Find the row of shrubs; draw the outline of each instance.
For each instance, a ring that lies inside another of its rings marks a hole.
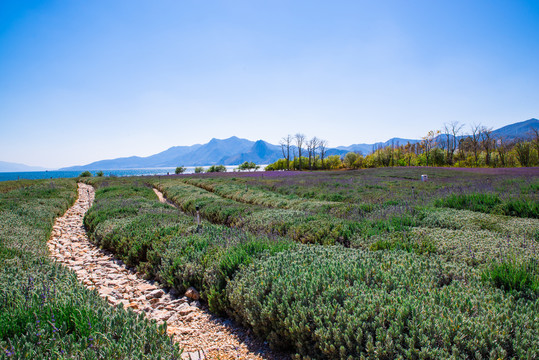
[[[141,183],[106,186],[107,184],[97,190],[94,204],[83,220],[92,241],[102,247],[112,251],[128,265],[135,267],[149,277],[154,277],[165,285],[183,292],[192,285],[200,291],[203,299],[207,301],[212,311],[222,313],[228,307],[224,291],[227,284],[241,265],[247,265],[264,252],[273,253],[297,246],[292,241],[278,237],[258,236],[225,226],[205,222],[201,228],[197,226],[192,216],[188,216],[170,205],[159,203],[153,190]],[[99,186],[99,182],[92,183]]]
[[[232,315],[276,347],[297,353],[300,359],[438,359],[504,358],[535,359],[539,350],[539,324],[536,320],[539,309],[539,300],[529,300],[484,284],[467,266],[439,261],[435,255],[427,257],[400,251],[382,251],[370,252],[339,247],[301,246],[295,251],[283,252],[260,260],[243,269],[226,288],[233,310]]]
[[[372,220],[364,219],[360,221],[339,218],[327,213],[312,213],[300,210],[275,208],[268,208],[264,206],[244,203],[223,197],[201,188],[175,180],[155,181],[151,183],[160,189],[166,196],[170,200],[177,204],[183,211],[193,214],[199,209],[200,214],[210,222],[235,227],[239,227],[247,231],[287,237],[302,243],[314,243],[326,245],[332,245],[338,243],[348,246],[352,246],[362,238],[376,234],[403,230],[415,225],[416,221],[413,215],[405,214],[390,215],[380,219]]]
[[[319,214],[329,214],[340,217],[353,217],[357,219],[363,218],[365,215],[373,210],[374,206],[370,204],[356,204],[333,201],[327,201],[301,198],[296,195],[285,195],[260,188],[256,188],[251,185],[248,186],[233,179],[224,178],[224,181],[217,178],[183,178],[182,181],[188,184],[196,186],[225,198],[240,202],[274,208],[290,209]]]
[[[214,312],[225,312],[250,328],[274,347],[296,354],[296,358],[311,359],[411,358],[533,358],[539,350],[539,324],[535,320],[539,311],[539,301],[536,296],[521,296],[523,291],[528,295],[535,278],[526,278],[524,288],[503,288],[511,282],[498,279],[493,271],[481,273],[463,262],[451,262],[430,251],[411,251],[397,247],[378,251],[368,251],[335,246],[301,245],[286,239],[255,235],[236,229],[204,223],[198,230],[193,219],[170,207],[158,203],[150,188],[135,183],[128,185],[105,187],[98,190],[95,203],[85,219],[93,240],[116,251],[119,255],[148,274],[155,276],[162,282],[181,291],[190,286],[198,287]],[[502,289],[490,286],[488,282],[497,285]]]
[[[76,275],[62,266],[49,260],[46,243],[50,235],[55,218],[65,212],[76,198],[76,183],[72,180],[25,181],[21,187],[9,185],[16,189],[0,194],[0,358],[31,359],[128,359],[137,358],[144,359],[157,358],[180,359],[181,351],[166,334],[166,326],[159,326],[121,308],[112,308],[94,292],[87,289],[77,281]]]
[[[439,199],[435,202],[435,206],[469,210],[481,212],[528,218],[539,218],[539,202],[537,199],[517,198],[502,200],[498,194],[494,193],[472,193],[468,194],[451,194],[445,198]]]

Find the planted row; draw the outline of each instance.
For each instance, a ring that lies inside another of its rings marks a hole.
[[[217,178],[191,178],[188,177],[180,179],[184,182],[201,188],[228,199],[249,204],[260,205],[266,207],[288,209],[303,211],[319,214],[329,214],[342,217],[353,217],[357,219],[361,218],[373,210],[373,205],[367,204],[358,204],[346,203],[335,201],[327,201],[301,198],[296,195],[285,195],[257,187],[253,185],[242,184],[234,178],[230,179],[226,178],[221,179]]]
[[[523,198],[513,198],[502,200],[498,194],[492,193],[472,193],[468,194],[451,194],[444,198],[439,199],[435,202],[435,206],[452,208],[457,209],[462,209],[487,213],[499,214],[527,218],[539,218],[539,202],[537,199]]]
[[[204,222],[201,228],[197,227],[192,217],[184,214],[172,206],[159,203],[153,191],[145,185],[134,183],[128,184],[105,186],[97,190],[94,204],[85,217],[84,221],[93,242],[114,252],[130,266],[136,266],[140,271],[181,292],[192,286],[200,291],[203,299],[207,301],[212,311],[222,312],[229,306],[223,291],[240,266],[248,264],[264,253],[274,253],[294,247],[294,243],[289,240],[274,237],[258,236],[225,226],[215,225]]]
[[[539,300],[529,300],[511,295],[485,284],[465,266],[438,261],[435,256],[426,257],[404,252],[368,252],[338,247],[309,246],[290,252],[283,252],[254,263],[240,272],[227,288],[235,319],[254,329],[255,333],[269,341],[272,346],[297,353],[299,359],[355,359],[370,358],[399,359],[438,358],[468,359],[473,358],[534,358],[539,351],[539,324],[536,320],[539,309]]]
[[[192,185],[186,184],[177,180],[154,182],[165,194],[167,198],[175,203],[188,213],[195,214],[197,206],[203,217],[214,223],[241,228],[247,231],[288,237],[298,242],[305,243],[315,243],[327,245],[338,243],[348,246],[353,246],[358,239],[375,234],[395,231],[408,228],[416,223],[414,216],[407,213],[392,214],[387,212],[373,220],[365,219],[358,221],[338,218],[329,214],[314,214],[303,211],[290,209],[268,208],[262,206],[243,203],[221,197],[213,193]]]
[[[224,198],[195,186],[182,183],[178,181],[170,180],[161,183],[160,187],[168,199],[179,205],[186,212],[195,213],[198,206],[201,215],[211,222],[241,228],[251,232],[269,234],[277,236],[285,236],[299,242],[308,243],[333,244],[337,242],[345,243],[350,240],[359,227],[357,222],[332,217],[328,215],[309,214],[303,211],[287,209],[269,209],[265,207],[237,202],[233,200]]]

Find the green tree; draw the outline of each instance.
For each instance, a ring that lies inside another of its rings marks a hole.
[[[249,171],[254,170],[256,170],[260,168],[261,167],[257,165],[253,162],[249,162],[245,161],[245,162],[238,166],[238,170],[242,171],[245,170]]]
[[[530,143],[528,142],[521,141],[517,141],[516,145],[515,143],[514,149],[516,152],[519,163],[524,167],[529,167],[530,165],[530,153],[531,155]]]
[[[195,167],[194,171],[196,174],[203,173],[204,173],[204,168],[202,167]]]
[[[358,154],[354,152],[349,152],[344,156],[343,163],[346,168],[352,168],[354,167],[354,163],[357,159],[358,158]]]
[[[338,169],[342,167],[342,162],[339,155],[330,155],[332,156],[328,156],[326,162],[328,168],[331,169]]]
[[[175,170],[175,174],[181,174],[185,172],[186,170],[187,169],[183,166],[178,166]]]
[[[83,172],[78,176],[81,177],[92,177],[92,173],[89,171],[85,171]]]
[[[220,172],[225,172],[227,171],[225,166],[223,165],[211,165],[206,171],[207,173]]]

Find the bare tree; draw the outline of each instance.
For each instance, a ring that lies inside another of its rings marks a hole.
[[[302,158],[301,160],[302,154],[302,147],[305,142],[306,137],[304,134],[298,133],[294,137],[298,151],[299,161],[299,169],[301,172],[302,168]]]
[[[318,145],[318,141],[320,141],[315,137],[314,136],[311,140],[307,141],[307,146],[309,162],[309,168],[312,172],[312,166],[314,158],[315,160],[315,155],[316,149]]]
[[[485,162],[487,166],[490,166],[490,161],[491,157],[490,155],[493,150],[494,144],[494,140],[492,134],[492,128],[488,128],[484,126],[480,128],[480,137],[481,145],[485,151],[486,153]]]
[[[287,166],[287,170],[290,170],[290,150],[292,142],[293,139],[291,135],[287,135],[287,136],[282,138],[280,142],[281,148],[283,155],[283,156],[286,160]]]
[[[436,144],[436,136],[438,136],[440,132],[441,131],[435,131],[437,132],[430,130],[426,136],[422,138],[422,140],[421,145],[424,150],[424,152],[426,156],[426,165],[429,166],[429,163],[430,153],[433,148]]]
[[[471,138],[470,136],[471,142],[472,150],[474,154],[475,166],[479,165],[478,164],[478,157],[480,141],[482,125],[480,124],[475,124],[471,125]]]
[[[448,124],[444,124],[445,139],[446,151],[446,156],[448,164],[451,165],[453,164],[454,153],[457,147],[457,139],[464,125],[459,123],[457,120]]]
[[[390,164],[393,168],[394,164],[394,153],[395,145],[395,141],[392,137],[391,142],[391,152],[390,156],[391,158],[390,160]]]
[[[322,169],[324,169],[324,158],[327,150],[328,142],[325,140],[319,139],[318,143],[318,147],[320,154]]]
[[[511,143],[507,141],[504,137],[500,135],[496,140],[494,143],[495,145],[496,150],[498,153],[502,167],[506,167],[506,155],[511,147]]]

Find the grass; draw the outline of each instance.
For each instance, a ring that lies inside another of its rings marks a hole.
[[[495,213],[518,217],[539,218],[539,203],[534,200],[522,198],[513,198],[502,201],[499,194],[485,193],[472,193],[468,194],[452,194],[435,202],[434,206],[468,210],[486,213]]]
[[[505,291],[519,295],[536,297],[539,293],[539,265],[536,258],[524,262],[518,261],[514,258],[510,258],[499,262],[493,262],[482,274],[483,280],[491,282],[495,286]]]

